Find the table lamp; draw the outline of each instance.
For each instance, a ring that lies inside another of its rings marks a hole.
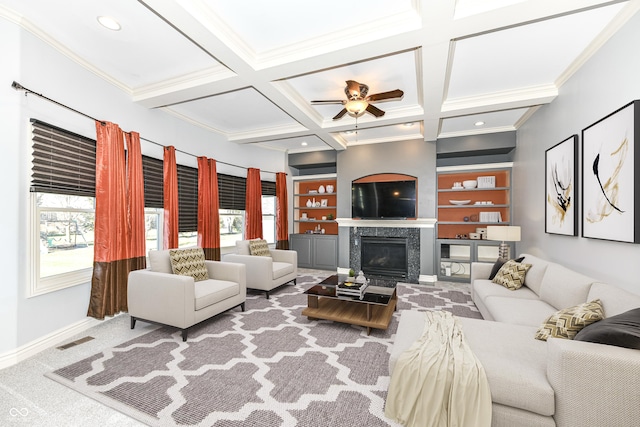
[[[487,226],[487,240],[501,241],[499,248],[499,257],[506,260],[510,259],[510,245],[505,242],[517,242],[521,240],[521,231],[520,226]]]

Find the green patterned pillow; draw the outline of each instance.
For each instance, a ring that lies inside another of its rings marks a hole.
[[[597,299],[590,302],[583,303],[572,307],[561,310],[550,316],[537,331],[535,335],[536,339],[545,341],[550,337],[569,339],[573,339],[580,330],[589,325],[603,319],[604,314],[600,299]]]
[[[502,266],[492,280],[492,282],[503,286],[511,290],[517,290],[523,286],[526,273],[531,267],[531,264],[519,263],[514,260],[510,260],[503,264]]]
[[[251,255],[256,256],[271,256],[270,250],[266,241],[262,239],[253,239],[255,240],[250,240],[249,245],[249,250]]]
[[[208,273],[205,262],[204,252],[202,248],[192,248],[188,249],[171,249],[169,252],[172,269],[174,274],[193,277],[196,282],[209,279]]]

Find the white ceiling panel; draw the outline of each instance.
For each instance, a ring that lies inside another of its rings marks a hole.
[[[345,2],[341,0],[329,0],[310,2],[302,2],[298,0],[277,0],[273,1],[255,0],[244,0],[240,3],[236,0],[201,0],[255,53],[260,54],[271,50],[280,49],[319,38],[330,36],[340,37],[357,31],[359,27],[386,20],[392,15],[403,15],[414,11],[411,0],[369,0],[365,2]]]
[[[304,135],[306,136],[295,137],[284,139],[269,140],[267,141],[256,143],[260,146],[264,147],[292,153],[299,152],[303,152],[323,150],[333,149],[332,148],[315,135]]]
[[[526,0],[481,0],[483,1],[475,0],[457,0],[455,11],[455,19],[459,19],[474,15],[483,13],[515,4],[524,2]]]
[[[253,88],[247,88],[240,90],[195,100],[167,107],[170,110],[223,133],[230,134],[259,130],[266,130],[275,127],[297,125],[293,119]]]
[[[310,105],[312,100],[346,100],[345,92],[346,80],[353,80],[369,85],[369,95],[399,89],[404,91],[404,96],[400,99],[386,100],[372,103],[377,107],[387,112],[419,105],[419,95],[416,71],[416,54],[413,50],[402,53],[332,69],[299,77],[288,79],[287,83]],[[312,105],[324,120],[331,120],[344,106],[337,104],[329,105]]]
[[[396,141],[404,141],[414,139],[423,139],[422,128],[420,122],[408,122],[406,123],[387,126],[381,126],[373,128],[367,128],[340,132],[339,136],[348,143],[349,146]]]
[[[443,119],[441,130],[439,137],[443,138],[457,136],[461,136],[482,133],[499,132],[512,130],[516,130],[516,125],[530,108],[517,109],[493,112],[470,115]],[[475,125],[480,121],[484,124]]]
[[[620,10],[624,4],[615,4],[610,6],[516,27],[456,41],[448,93],[448,99],[470,97],[490,93],[510,91],[523,88],[552,84],[586,48]]]
[[[46,1],[2,0],[3,5],[13,7],[33,24],[61,45],[71,49],[78,56],[106,75],[119,81],[131,89],[174,78],[221,65],[217,61],[151,12],[139,2],[127,0],[91,1],[76,0],[70,1]],[[106,15],[114,18],[121,26],[119,32],[107,29],[97,22],[97,17]]]

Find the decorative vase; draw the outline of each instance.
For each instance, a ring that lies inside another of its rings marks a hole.
[[[307,207],[312,207],[313,205],[311,199],[308,199],[307,203],[306,204]]]
[[[334,186],[332,185],[327,185],[326,189],[327,193],[333,193],[334,189]]]
[[[325,193],[325,187],[322,185],[320,185],[318,189],[318,192],[322,194],[323,193]]]

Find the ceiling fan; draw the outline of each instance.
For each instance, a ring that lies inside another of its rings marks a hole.
[[[398,89],[391,91],[368,95],[369,88],[368,85],[351,80],[347,80],[345,90],[347,100],[315,100],[310,102],[315,105],[332,104],[341,104],[345,106],[332,120],[338,120],[348,113],[354,117],[358,117],[368,112],[377,117],[383,116],[385,112],[371,104],[371,102],[393,99],[398,98],[403,98],[404,92]]]

